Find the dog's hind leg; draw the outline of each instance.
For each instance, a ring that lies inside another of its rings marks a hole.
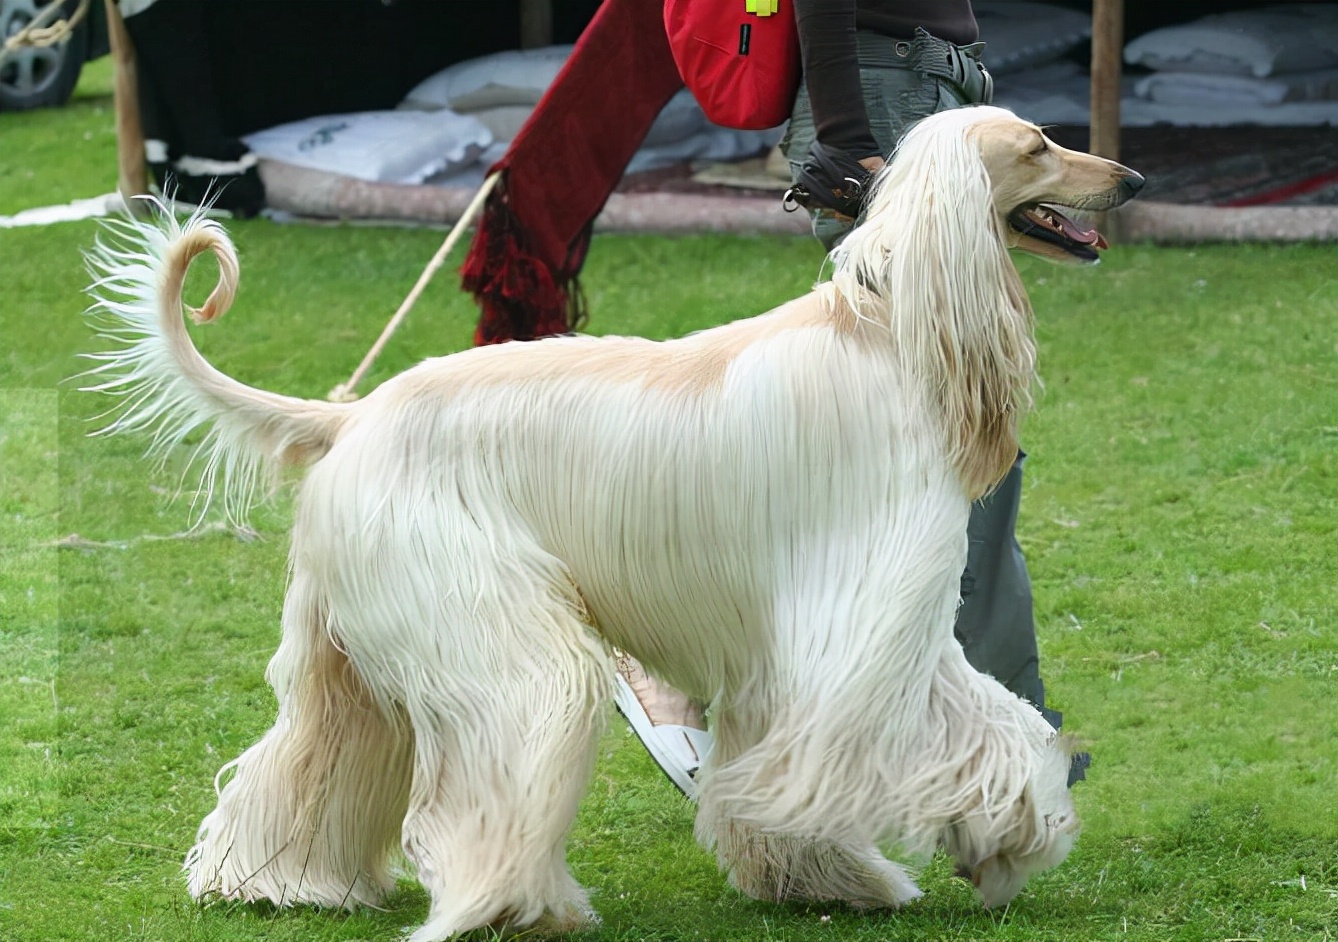
[[[229,899],[268,900],[280,906],[300,902],[351,909],[357,903],[377,904],[394,883],[388,869],[407,802],[412,745],[405,723],[387,717],[345,655],[329,637],[327,612],[307,575],[297,571],[285,603],[283,640],[266,673],[281,704],[277,721],[264,737],[219,773],[233,776],[222,788],[216,808],[203,821],[196,844],[186,859],[190,893],[197,898],[215,893]]]
[[[403,847],[432,898],[428,920],[412,937],[415,942],[446,939],[479,926],[522,928],[537,924],[558,931],[577,929],[592,918],[586,894],[569,873],[565,858],[565,839],[588,782],[611,683],[611,660],[585,621],[573,591],[519,584],[514,571],[493,581],[476,571],[462,578],[481,580],[466,593],[446,592],[447,622],[420,636],[414,661],[392,681],[414,729],[415,753],[411,798],[403,829]]]

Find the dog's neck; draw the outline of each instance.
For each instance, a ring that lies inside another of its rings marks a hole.
[[[991,491],[1008,472],[1017,458],[1019,422],[1031,403],[1030,385],[1034,374],[1035,353],[1031,308],[1016,270],[1001,243],[996,258],[928,259],[918,274],[928,282],[908,293],[922,302],[914,305],[889,304],[889,314],[900,357],[918,376],[941,377],[932,394],[939,404],[951,460],[968,495],[973,501]],[[933,299],[928,307],[923,306],[924,299]]]
[[[964,490],[973,500],[987,493],[1002,480],[1017,458],[1019,421],[1030,406],[1035,354],[1031,305],[1007,250],[1003,224],[988,205],[974,221],[958,199],[938,199],[932,189],[907,187],[905,194],[888,194],[884,205],[899,207],[860,239],[838,264],[834,280],[843,299],[876,334],[885,328],[892,354],[910,381],[925,385],[926,395],[938,405],[949,460],[956,468]]]
[[[952,364],[940,396],[947,431],[957,430],[953,458],[964,487],[973,501],[986,494],[999,484],[1016,461],[1019,450],[1019,425],[1030,406],[1036,359],[1032,310],[1020,278],[1003,244],[997,266],[1001,280],[995,298],[975,298],[978,288],[951,295],[946,305],[951,319],[939,321],[939,354],[945,364]],[[950,330],[948,324],[962,329]]]

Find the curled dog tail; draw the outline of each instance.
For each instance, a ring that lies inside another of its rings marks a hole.
[[[151,433],[150,453],[163,457],[198,427],[209,427],[193,456],[204,463],[196,504],[201,518],[221,478],[224,507],[230,521],[242,524],[261,487],[271,488],[281,467],[319,458],[331,447],[349,406],[291,398],[251,388],[219,372],[200,355],[185,327],[183,312],[199,323],[214,320],[229,309],[238,285],[239,267],[235,249],[222,227],[199,211],[181,222],[168,207],[156,201],[156,219],[109,222],[106,226],[114,239],[99,241],[87,259],[94,282],[88,291],[94,302],[87,316],[112,349],[86,356],[99,364],[82,375],[95,381],[84,389],[116,395],[122,401],[106,415],[114,419],[96,434]],[[183,305],[183,283],[193,258],[212,251],[220,269],[217,283],[201,309]]]

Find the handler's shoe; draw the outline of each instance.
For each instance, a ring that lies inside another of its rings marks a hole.
[[[1086,779],[1086,770],[1090,767],[1092,760],[1090,753],[1086,752],[1078,752],[1071,755],[1070,766],[1067,781],[1067,787],[1071,789],[1076,783]],[[1044,719],[1059,733],[1062,729],[1063,715],[1059,712],[1042,705],[1037,708]],[[1041,687],[1043,700],[1043,684]]]
[[[618,652],[615,703],[654,760],[675,786],[690,800],[697,800],[695,777],[712,744],[700,707],[684,694],[650,677],[635,659]]]

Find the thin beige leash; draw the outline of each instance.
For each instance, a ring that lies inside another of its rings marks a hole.
[[[381,334],[350,377],[348,381],[333,388],[326,398],[334,402],[350,402],[358,398],[354,390],[379,355],[390,338],[421,295],[434,274],[442,265],[461,235],[479,213],[487,197],[500,177],[500,173],[494,173],[486,179],[423,272],[413,288],[384,328]]]

